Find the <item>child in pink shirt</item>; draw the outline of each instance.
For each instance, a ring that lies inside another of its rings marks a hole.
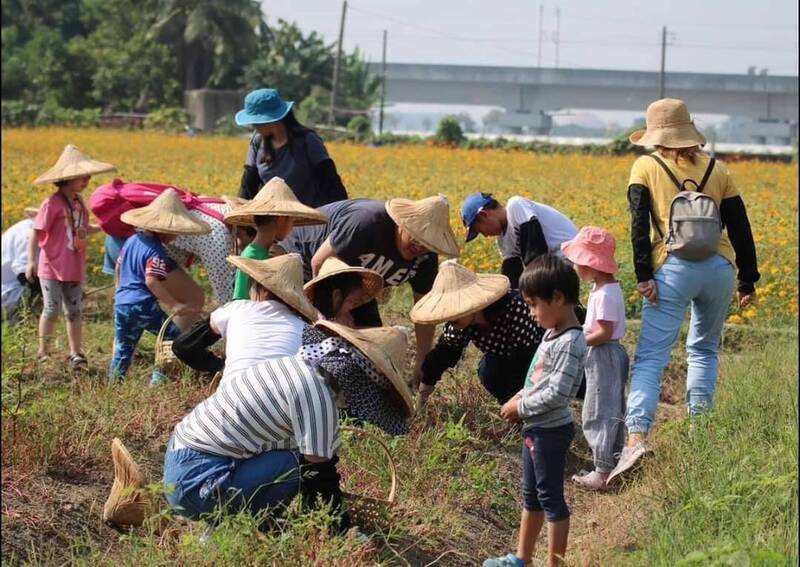
[[[629,368],[629,360],[626,350],[619,342],[625,332],[625,303],[621,286],[614,276],[619,269],[614,259],[615,243],[613,235],[599,227],[583,227],[575,238],[562,244],[561,248],[565,257],[572,262],[580,280],[594,282],[589,298],[586,319],[583,327],[588,349],[585,366],[586,390],[582,413],[582,422],[584,434],[593,452],[594,471],[573,476],[573,481],[584,488],[592,490],[606,489],[606,480],[614,467],[624,443],[624,415],[625,411],[624,390]]]
[[[88,363],[81,349],[82,339],[82,319],[81,315],[82,283],[85,279],[87,238],[90,234],[100,231],[99,227],[90,225],[88,209],[80,195],[87,185],[92,174],[114,171],[114,166],[91,160],[72,145],[67,145],[56,165],[36,179],[35,184],[55,183],[57,191],[44,200],[34,221],[28,252],[29,260],[25,276],[31,281],[38,276],[41,283],[44,304],[39,325],[39,344],[38,357],[43,358],[49,357],[49,342],[54,332],[60,305],[63,309],[67,323],[67,333],[70,350],[69,365],[73,368],[85,367]],[[34,263],[35,252],[39,248],[38,263]]]

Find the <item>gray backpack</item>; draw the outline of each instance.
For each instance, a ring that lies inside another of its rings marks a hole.
[[[718,205],[711,197],[702,192],[715,165],[715,159],[711,159],[707,169],[699,185],[692,179],[687,179],[680,183],[668,166],[657,155],[651,154],[652,158],[658,162],[676,186],[679,191],[671,201],[668,223],[669,234],[665,236],[654,221],[656,228],[664,242],[668,252],[680,258],[692,261],[701,261],[709,258],[718,253],[723,226]],[[686,187],[687,183],[694,184],[693,190]]]

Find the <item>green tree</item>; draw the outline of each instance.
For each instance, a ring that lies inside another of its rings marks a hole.
[[[263,51],[244,70],[243,83],[246,88],[251,89],[268,87],[279,89],[282,97],[288,100],[301,101],[308,97],[315,86],[329,89],[333,68],[334,58],[331,45],[325,44],[323,38],[315,32],[305,35],[295,23],[278,20],[277,27],[271,28],[261,47]]]
[[[457,118],[453,116],[445,116],[439,123],[435,136],[436,142],[449,145],[456,145],[460,143],[464,140],[463,132]]]
[[[91,32],[86,40],[96,61],[95,69],[91,78],[93,98],[107,111],[131,111],[144,112],[165,106],[176,106],[182,103],[176,57],[164,43],[148,40],[148,31],[155,20],[153,0],[83,0],[83,20]]]
[[[176,54],[181,84],[184,89],[195,89],[208,87],[223,88],[234,88],[247,62],[253,55],[259,44],[259,32],[265,32],[259,1],[254,0],[154,0],[157,18],[148,35],[148,40],[159,40],[172,48]]]
[[[363,57],[360,51],[357,47],[353,53],[344,56],[340,83],[337,95],[337,105],[342,111],[336,113],[336,124],[347,125],[354,116],[367,116],[370,110],[377,100],[380,93],[381,80],[379,76],[370,74],[369,64]]]

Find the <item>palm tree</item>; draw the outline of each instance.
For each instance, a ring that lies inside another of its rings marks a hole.
[[[153,0],[157,7],[158,18],[150,31],[150,37],[161,41],[174,48],[182,75],[181,80],[183,88],[187,90],[208,87],[236,87],[236,81],[248,59],[257,51],[259,35],[266,31],[259,2],[255,0]]]

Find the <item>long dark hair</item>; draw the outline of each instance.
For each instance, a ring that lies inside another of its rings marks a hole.
[[[293,110],[289,110],[285,117],[279,121],[283,124],[286,130],[289,145],[291,146],[296,138],[303,138],[309,133],[317,133],[313,129],[301,124],[296,117]],[[273,162],[276,156],[276,151],[271,142],[267,137],[261,136],[260,146],[264,149],[261,163],[269,164]]]
[[[336,316],[335,309],[339,306],[334,306],[333,301],[333,294],[336,289],[340,290],[343,299],[353,291],[362,287],[362,279],[360,275],[351,272],[349,273],[344,273],[324,279],[314,286],[314,306],[319,310],[322,315],[328,319],[332,319]]]

